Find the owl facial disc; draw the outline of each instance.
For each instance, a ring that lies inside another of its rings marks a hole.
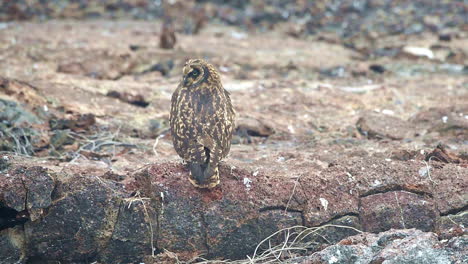
[[[205,65],[202,65],[200,61],[198,60],[189,60],[185,65],[183,69],[183,85],[184,87],[193,88],[198,87],[203,81],[207,80],[209,76],[209,72]]]

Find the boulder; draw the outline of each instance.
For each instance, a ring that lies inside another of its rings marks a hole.
[[[432,263],[436,264],[447,263],[466,263],[468,260],[468,245],[466,237],[457,237],[447,241],[439,241],[436,234],[413,229],[393,230],[394,229],[377,234],[367,233],[361,234],[344,239],[337,244],[315,253],[307,257],[295,258],[288,261],[286,263],[315,263],[319,264],[324,263],[410,263]]]

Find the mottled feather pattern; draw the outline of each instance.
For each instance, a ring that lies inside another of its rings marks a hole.
[[[173,141],[176,152],[192,167],[190,180],[196,187],[209,188],[215,187],[219,183],[218,164],[229,153],[234,125],[235,114],[231,102],[229,94],[222,86],[219,75],[212,65],[198,59],[188,61],[183,70],[184,75],[182,80],[172,97],[170,122]],[[201,173],[203,175],[192,175]]]

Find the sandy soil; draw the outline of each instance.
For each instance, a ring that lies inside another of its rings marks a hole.
[[[0,73],[4,78],[24,81],[36,87],[35,93],[46,96],[48,105],[57,108],[62,107],[64,112],[96,115],[98,128],[111,133],[118,133],[123,140],[142,146],[129,155],[123,155],[112,164],[113,169],[121,170],[128,166],[127,162],[153,162],[163,159],[178,160],[171,146],[170,136],[164,133],[156,148],[157,156],[152,151],[154,139],[167,125],[170,96],[181,77],[181,65],[189,58],[204,57],[220,69],[224,86],[232,93],[233,102],[238,113],[238,125],[251,126],[253,130],[265,129],[267,138],[252,138],[253,144],[235,144],[226,162],[235,165],[247,163],[260,168],[263,161],[283,160],[281,152],[308,154],[329,156],[336,159],[343,158],[340,153],[359,150],[389,158],[393,149],[430,150],[440,142],[448,143],[453,149],[466,152],[466,136],[448,137],[442,133],[430,133],[420,130],[415,131],[419,136],[409,135],[403,140],[367,140],[357,132],[355,124],[365,111],[374,111],[406,120],[432,108],[452,108],[466,120],[466,111],[468,94],[466,74],[446,74],[441,70],[430,71],[431,67],[445,63],[422,58],[409,58],[403,55],[396,58],[379,58],[375,60],[363,60],[364,55],[339,45],[320,40],[287,38],[279,32],[256,34],[241,32],[234,28],[213,26],[194,36],[179,35],[175,50],[162,50],[158,48],[159,24],[140,22],[52,22],[37,24],[28,23],[12,24],[2,31],[2,51]],[[134,95],[142,95],[149,103],[148,107],[142,108],[105,96],[110,91],[127,92]],[[434,36],[424,35],[399,41],[390,45],[428,46],[440,43]],[[152,65],[167,61],[175,65],[166,77],[159,72],[140,73]],[[339,66],[346,66],[346,76],[342,78],[330,78],[317,72]],[[466,47],[466,39],[442,44],[453,49]],[[374,73],[368,66],[373,64],[382,65],[389,69],[382,74]],[[33,98],[28,107],[43,107],[43,100]],[[159,129],[151,128],[151,121],[161,124]],[[423,69],[410,69],[415,63]],[[129,50],[132,45],[137,47],[136,51]],[[57,72],[61,69],[69,73]]]

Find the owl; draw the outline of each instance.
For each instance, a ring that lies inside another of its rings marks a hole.
[[[186,161],[189,172],[189,181],[195,186],[201,188],[212,188],[218,185],[220,181],[218,167],[219,162],[229,154],[232,135],[235,124],[235,112],[231,102],[230,95],[222,86],[219,74],[212,65],[200,59],[194,59],[186,62],[183,68],[183,78],[172,96],[170,116],[170,126],[174,148],[180,157]]]

